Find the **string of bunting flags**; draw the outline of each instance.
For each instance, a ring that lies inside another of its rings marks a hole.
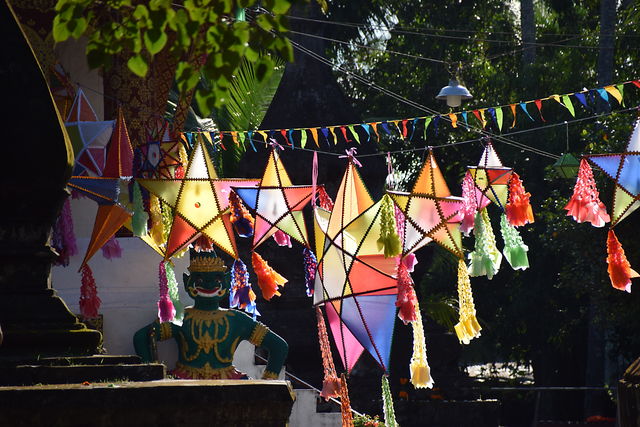
[[[510,128],[514,128],[518,120],[518,115],[526,117],[529,121],[534,122],[537,115],[542,122],[547,122],[543,114],[544,103],[550,101],[556,102],[564,107],[573,118],[577,115],[574,100],[589,110],[593,110],[598,99],[611,105],[612,97],[620,106],[624,106],[624,92],[626,86],[631,85],[640,89],[640,79],[560,95],[556,94],[533,100],[444,114],[340,125],[275,129],[265,129],[238,131],[227,131],[201,132],[212,142],[217,140],[222,149],[226,149],[225,143],[231,142],[237,145],[249,143],[255,151],[254,136],[259,136],[265,143],[273,138],[280,138],[291,148],[305,148],[310,140],[319,148],[322,139],[327,145],[337,144],[339,140],[361,144],[364,137],[368,143],[374,136],[379,142],[381,130],[390,135],[395,130],[402,139],[411,141],[421,127],[424,139],[431,126],[437,135],[440,120],[445,118],[454,129],[464,123],[465,128],[469,126],[469,121],[472,116],[484,130],[492,122],[500,132],[506,124],[507,117],[505,111],[510,112],[511,118]]]

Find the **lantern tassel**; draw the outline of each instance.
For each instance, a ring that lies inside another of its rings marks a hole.
[[[472,339],[480,336],[481,327],[476,318],[476,314],[471,287],[470,280],[464,260],[460,259],[458,265],[458,288],[459,310],[459,322],[454,328],[459,341],[464,344],[469,344]]]
[[[303,250],[303,258],[305,273],[305,281],[306,293],[309,297],[313,296],[314,290],[314,284],[317,268],[317,259],[313,251],[311,251],[307,246]]]
[[[411,322],[413,335],[413,353],[411,358],[410,367],[411,382],[415,388],[432,388],[434,383],[430,373],[430,367],[427,360],[425,338],[421,313],[418,302],[414,307],[416,320]]]
[[[399,307],[398,316],[406,326],[407,323],[416,321],[416,307],[418,303],[413,285],[413,281],[404,262],[399,262],[397,266],[397,285],[398,291],[397,295],[396,306]]]
[[[476,214],[474,230],[475,240],[475,247],[473,252],[469,253],[468,257],[471,260],[469,268],[469,275],[473,277],[486,275],[488,279],[492,279],[494,275],[498,272],[502,259],[502,255],[497,248],[495,237],[486,208],[480,211]]]
[[[150,215],[150,219],[151,225],[150,234],[155,244],[158,246],[165,244],[163,224],[162,217],[162,211],[160,203],[159,198],[153,194],[150,194],[150,202],[149,200],[150,207],[149,211]]]
[[[169,297],[168,281],[166,271],[165,261],[164,260],[159,263],[159,299],[157,304],[158,308],[158,317],[161,323],[168,322],[174,319],[176,311],[170,298]]]
[[[173,304],[175,311],[174,319],[182,320],[184,313],[184,306],[180,301],[178,285],[175,274],[174,266],[169,259],[165,264],[165,271],[166,273],[169,296]]]
[[[522,226],[528,223],[534,223],[534,218],[532,208],[530,202],[530,198],[531,194],[525,191],[523,184],[518,174],[513,172],[509,180],[509,197],[508,202],[505,207],[507,219],[511,225],[515,227]]]
[[[77,254],[78,252],[76,240],[73,227],[73,220],[71,210],[70,201],[68,197],[64,203],[62,209],[54,227],[52,237],[52,245],[58,253],[58,257],[54,260],[54,264],[66,266],[69,264],[69,258]]]
[[[347,385],[345,374],[343,373],[340,379],[341,384],[340,389],[341,412],[342,418],[342,427],[353,427],[354,425],[352,412],[350,402]]]
[[[134,236],[141,237],[147,235],[147,224],[149,216],[144,209],[144,206],[142,198],[142,193],[139,185],[137,182],[133,182],[133,208],[132,225],[132,229]]]
[[[96,283],[91,269],[88,264],[84,264],[81,268],[81,276],[82,274],[79,305],[81,314],[84,318],[91,319],[97,318],[101,302],[100,298],[98,297]]]
[[[607,255],[608,271],[612,286],[616,289],[631,293],[631,279],[634,278],[640,277],[638,273],[632,269],[626,257],[625,252],[617,237],[611,228],[608,233],[607,244]]]
[[[109,260],[116,258],[121,258],[123,250],[115,236],[112,236],[101,248],[102,253],[105,258]]]
[[[508,222],[506,214],[502,214],[501,219],[501,231],[504,244],[503,253],[508,262],[515,271],[519,269],[524,270],[529,268],[529,264],[527,252],[529,246],[525,245],[517,229],[513,225]]]
[[[321,353],[324,372],[323,386],[320,395],[322,397],[327,401],[331,398],[339,397],[341,390],[341,384],[340,380],[337,376],[330,347],[325,321],[320,307],[316,305],[316,314],[317,320],[318,336]]]
[[[568,211],[567,215],[573,217],[576,222],[580,223],[585,222],[589,222],[595,227],[603,227],[610,219],[605,206],[599,199],[599,193],[597,189],[591,168],[586,159],[581,159],[580,166],[573,194],[564,209]]]
[[[464,233],[468,237],[474,226],[474,221],[478,209],[476,197],[476,188],[474,180],[469,172],[467,172],[462,183],[462,190],[463,206],[461,210],[462,216],[462,220],[460,226],[460,231]]]
[[[254,320],[260,315],[256,306],[256,296],[251,288],[251,284],[249,281],[249,276],[245,263],[240,259],[236,259],[232,265],[231,274],[231,288],[229,296],[230,307],[242,309],[253,316]]]
[[[398,425],[395,418],[395,413],[393,405],[393,401],[388,380],[387,376],[385,373],[382,377],[382,397],[383,401],[384,421],[385,427],[397,427]]]
[[[395,212],[393,203],[390,197],[386,193],[381,202],[380,214],[381,218],[380,223],[380,236],[377,241],[378,247],[381,251],[383,248],[385,258],[395,257],[402,253],[402,246],[396,228]]]
[[[273,238],[278,246],[283,247],[287,247],[291,248],[292,244],[290,236],[280,230],[276,230],[274,234],[273,233]]]
[[[237,234],[241,237],[249,237],[253,236],[254,230],[254,219],[249,213],[242,201],[236,193],[233,191],[229,194],[230,216],[230,220]]]
[[[258,279],[258,285],[262,292],[263,297],[268,301],[274,296],[280,296],[281,294],[278,290],[278,286],[283,286],[289,281],[269,266],[267,262],[257,253],[253,251],[252,256],[252,265]]]

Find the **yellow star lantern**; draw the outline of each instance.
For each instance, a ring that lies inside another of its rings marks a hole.
[[[386,191],[404,214],[404,222],[398,225],[404,228],[403,257],[412,253],[433,241],[462,259],[463,254],[459,224],[461,219],[458,213],[463,205],[463,198],[452,196],[431,150],[429,150],[428,156],[410,193],[393,191]]]
[[[202,234],[209,238],[214,244],[231,256],[237,259],[238,255],[232,227],[229,217],[228,208],[229,204],[228,197],[232,187],[249,187],[258,185],[258,180],[238,179],[219,179],[216,173],[205,145],[203,134],[199,134],[190,157],[184,179],[140,179],[138,182],[165,203],[172,207],[174,211],[174,218],[166,244],[165,259],[168,259],[194,241]]]

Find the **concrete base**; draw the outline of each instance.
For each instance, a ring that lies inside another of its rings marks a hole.
[[[258,426],[265,427],[286,425],[294,402],[294,395],[290,384],[286,381],[272,380],[163,380],[147,382],[82,385],[56,385],[17,387],[0,387],[0,426],[62,426],[69,427],[90,425],[94,427],[109,426],[191,426]]]
[[[500,402],[496,400],[443,401],[408,401],[396,400],[395,405],[396,420],[404,427],[427,425],[433,427],[458,426],[491,427],[498,427],[500,419]]]

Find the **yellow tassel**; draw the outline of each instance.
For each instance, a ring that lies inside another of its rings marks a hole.
[[[150,213],[152,226],[150,232],[150,234],[157,246],[163,246],[166,242],[164,236],[164,228],[162,218],[162,213],[158,197],[153,194],[150,194]]]
[[[472,339],[480,336],[481,327],[476,318],[476,314],[468,271],[463,259],[460,258],[458,268],[458,287],[459,309],[459,322],[454,328],[460,342],[467,345]]]
[[[413,384],[415,388],[432,388],[434,383],[433,379],[430,374],[430,368],[427,360],[425,338],[421,314],[418,303],[415,304],[415,312],[416,320],[411,322],[413,333],[413,352],[410,364],[411,383]]]

